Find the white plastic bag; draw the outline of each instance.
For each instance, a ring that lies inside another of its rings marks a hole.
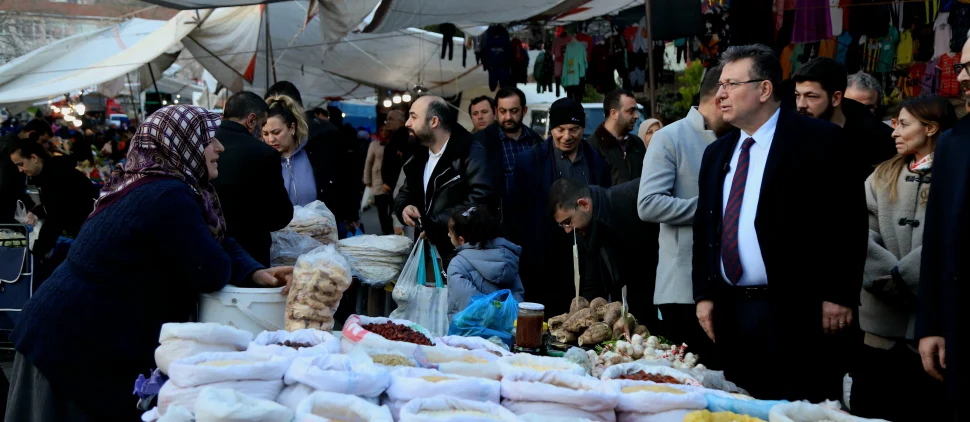
[[[276,402],[292,410],[296,410],[302,400],[314,393],[316,390],[309,386],[301,383],[296,383],[294,384],[285,386],[277,397]]]
[[[447,347],[443,345],[426,350],[425,354],[430,366],[444,373],[461,375],[470,377],[483,378],[497,381],[501,379],[501,373],[498,363],[498,357],[482,349],[476,350],[467,350]]]
[[[469,337],[454,335],[449,335],[440,337],[440,342],[453,347],[471,350],[485,350],[500,357],[510,356],[514,355],[510,351],[490,341],[480,337]]]
[[[665,412],[653,414],[633,413],[617,413],[617,422],[682,422],[687,414],[692,412],[695,410],[674,410]]]
[[[162,325],[159,341],[160,345],[155,351],[156,364],[162,372],[168,374],[169,365],[176,360],[197,355],[202,353],[217,352],[229,352],[245,350],[252,338],[251,333],[225,325],[214,323],[167,323]]]
[[[378,317],[369,317],[357,315],[351,315],[344,323],[341,340],[341,350],[346,353],[358,345],[370,348],[397,350],[410,356],[419,348],[417,344],[406,342],[388,340],[377,334],[364,329],[363,325],[378,324],[389,322],[406,326],[426,336],[432,344],[435,344],[434,336],[425,328],[409,320],[393,319]]]
[[[439,397],[435,398],[417,399],[411,401],[402,408],[400,414],[399,422],[443,422],[448,421],[458,422],[511,421],[518,421],[517,417],[510,411],[495,403],[460,399],[451,397]]]
[[[470,400],[500,402],[500,395],[501,385],[498,381],[443,373],[437,370],[420,368],[403,368],[391,372],[389,385],[386,394],[391,400],[406,402],[419,398],[442,397],[452,397]]]
[[[311,356],[340,352],[340,340],[329,332],[312,329],[303,329],[290,332],[286,331],[265,331],[259,334],[249,345],[248,352],[263,353],[288,357]],[[278,344],[287,342],[312,345],[309,347],[296,348]]]
[[[502,406],[517,415],[540,415],[551,418],[557,419],[574,421],[587,420],[613,422],[616,420],[616,414],[612,409],[599,411],[590,411],[560,403],[544,402],[532,402],[508,400],[502,400]]]
[[[638,361],[611,366],[606,369],[600,378],[603,380],[617,379],[621,376],[632,374],[643,371],[649,374],[654,374],[670,376],[678,380],[684,385],[699,387],[703,386],[700,382],[682,371],[661,365],[656,365],[644,364]]]
[[[294,411],[272,401],[252,398],[235,390],[224,388],[207,387],[202,389],[197,399],[195,409],[196,422],[276,422],[293,420]]]
[[[374,364],[366,354],[345,355],[331,354],[308,357],[297,357],[286,372],[284,379],[286,385],[303,384],[317,391],[331,392],[366,397],[375,398],[385,391],[390,381],[389,371],[385,368]]]
[[[578,375],[585,375],[586,373],[583,367],[573,362],[561,358],[537,356],[522,353],[511,356],[500,358],[498,361],[499,368],[503,377],[516,377],[525,374],[539,374],[549,372],[563,372],[567,374]]]
[[[300,256],[322,246],[322,243],[307,235],[288,231],[271,232],[271,237],[272,241],[270,251],[270,257],[272,266],[290,266],[294,265]]]
[[[375,200],[373,191],[370,186],[366,186],[361,199],[360,208],[361,213],[368,209],[374,204]]]
[[[335,393],[317,392],[307,397],[298,405],[295,422],[323,422],[333,420],[379,422],[393,422],[392,417],[388,408],[354,396]]]
[[[337,309],[343,293],[350,287],[352,280],[347,260],[332,246],[326,245],[300,256],[294,269],[286,304],[285,329],[291,331],[311,328],[329,332],[334,326],[333,316]]]
[[[28,211],[25,205],[22,201],[18,200],[17,203],[17,208],[15,211],[15,220],[22,224],[29,225],[27,219]],[[32,229],[28,236],[28,245],[31,250],[33,248],[34,243],[38,237],[43,224],[43,220],[38,220],[32,225]]]
[[[447,336],[450,322],[448,312],[448,289],[445,285],[437,249],[425,239],[417,243],[402,271],[392,292],[392,296],[398,306],[389,316],[392,318],[409,320],[421,325],[436,336]],[[427,254],[432,261],[430,266],[426,265],[425,249],[430,250]],[[433,274],[426,274],[430,270]]]
[[[303,207],[299,206],[295,206],[292,220],[283,231],[290,231],[307,235],[325,245],[337,243],[338,235],[335,216],[326,206],[322,201],[317,200]]]
[[[536,413],[517,414],[517,416],[521,422],[599,422],[595,420],[586,418],[563,417],[535,414]]]
[[[620,390],[618,385],[614,383],[601,381],[595,378],[563,372],[521,372],[510,376],[504,374],[501,383],[501,396],[505,399],[517,402],[542,402],[560,404],[588,412],[602,412],[608,410],[612,413],[616,407]]]
[[[853,416],[839,410],[834,409],[821,405],[813,404],[806,402],[791,402],[793,403],[779,404],[772,407],[769,413],[769,422],[812,422],[819,421],[844,422],[853,422],[874,421],[887,422],[880,419],[866,419]]]
[[[201,386],[221,382],[245,380],[270,381],[282,381],[284,375],[292,360],[288,358],[248,352],[230,352],[228,353],[206,353],[175,361],[170,365],[169,382],[181,388]],[[274,399],[278,391],[269,399]]]
[[[649,413],[659,413],[674,410],[697,410],[706,408],[707,402],[704,388],[665,384],[658,384],[646,381],[624,380],[613,380],[604,382],[616,384],[620,389],[616,408],[616,412]],[[670,392],[648,391],[628,391],[640,387],[670,389],[678,390],[680,393]]]
[[[347,259],[354,274],[362,283],[375,287],[383,287],[388,282],[397,279],[410,253],[412,244],[410,239],[404,236],[392,235],[384,236],[366,235],[345,238],[339,241],[339,250]]]
[[[186,408],[182,406],[171,406],[165,415],[157,419],[157,422],[195,422],[195,416]]]
[[[166,382],[162,387],[158,396],[158,409],[159,415],[165,416],[170,408],[181,406],[194,413],[197,399],[202,390],[209,387],[226,388],[237,391],[253,398],[272,401],[276,399],[283,387],[282,380],[259,381],[249,380],[241,381],[228,381],[193,387],[183,388],[177,387],[173,382]]]

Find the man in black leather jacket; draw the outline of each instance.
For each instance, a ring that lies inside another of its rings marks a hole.
[[[414,226],[420,224],[427,237],[438,250],[446,266],[454,250],[448,236],[449,209],[459,206],[482,205],[494,206],[496,202],[493,185],[493,178],[488,169],[486,150],[480,144],[473,142],[470,134],[457,124],[457,114],[441,97],[427,96],[417,99],[411,108],[406,126],[421,145],[412,158],[404,167],[405,181],[395,200],[395,214],[405,225]]]

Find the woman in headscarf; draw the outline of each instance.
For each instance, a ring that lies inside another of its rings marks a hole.
[[[649,147],[650,142],[654,133],[662,128],[663,124],[657,119],[651,118],[647,119],[640,124],[638,131],[638,135],[643,141],[645,147]]]
[[[113,173],[87,222],[83,226],[66,259],[24,307],[11,338],[16,350],[6,421],[131,421],[139,415],[132,389],[135,378],[155,367],[154,353],[163,323],[187,321],[200,293],[216,291],[228,285],[260,287],[282,286],[289,278],[293,267],[264,269],[226,235],[226,228],[218,197],[209,181],[218,175],[218,156],[224,149],[214,135],[220,123],[219,116],[199,107],[175,104],[155,112],[139,128],[130,146],[126,164]]]

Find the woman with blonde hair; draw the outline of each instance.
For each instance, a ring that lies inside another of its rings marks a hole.
[[[916,295],[919,289],[923,228],[931,177],[934,149],[941,134],[952,127],[957,120],[953,106],[945,99],[936,95],[913,98],[904,101],[894,124],[893,136],[897,152],[895,157],[879,165],[865,182],[869,220],[869,243],[861,295],[860,323],[866,339],[858,366],[852,375],[853,383],[850,407],[854,414],[865,417],[908,421],[945,419],[932,416],[931,412],[943,409],[944,386],[924,372],[915,337]]]

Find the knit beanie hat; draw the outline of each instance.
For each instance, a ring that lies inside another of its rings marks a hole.
[[[563,98],[554,102],[550,107],[549,111],[550,125],[550,129],[566,124],[575,124],[585,128],[585,113],[581,104],[573,99],[567,98]]]

